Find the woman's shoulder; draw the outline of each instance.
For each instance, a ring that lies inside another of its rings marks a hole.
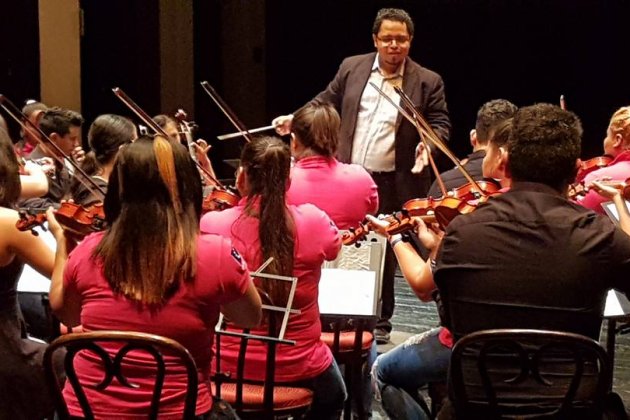
[[[322,210],[313,204],[309,203],[305,203],[301,204],[288,206],[295,221],[296,225],[301,226],[321,226],[319,227],[334,225],[334,224],[328,215]]]

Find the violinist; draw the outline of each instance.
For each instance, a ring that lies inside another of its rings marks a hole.
[[[596,170],[586,175],[582,183],[587,186],[594,181],[602,180],[613,181],[624,181],[630,177],[630,106],[620,107],[612,116],[603,143],[604,153],[610,156],[614,159],[607,166]],[[586,193],[584,197],[577,201],[587,208],[595,211],[604,215],[604,211],[601,204],[606,200],[594,190]]]
[[[49,108],[42,116],[40,122],[40,128],[66,155],[71,156],[77,161],[82,161],[84,153],[81,147],[81,126],[83,122],[82,116],[75,111],[59,108]],[[47,208],[51,205],[59,203],[68,193],[71,183],[71,173],[64,163],[64,158],[58,155],[54,149],[41,142],[30,155],[30,159],[35,160],[47,157],[54,159],[54,169],[48,175],[48,193],[41,198],[31,199],[20,202],[20,207],[25,207],[43,209]]]
[[[346,393],[344,383],[336,363],[328,346],[321,341],[321,325],[318,304],[318,286],[323,261],[336,258],[341,245],[339,233],[335,225],[323,211],[310,204],[290,205],[286,204],[286,192],[289,182],[291,158],[289,148],[279,139],[271,137],[255,138],[244,146],[241,157],[241,165],[237,177],[237,187],[243,198],[236,206],[219,212],[210,212],[204,215],[201,222],[201,232],[216,233],[230,238],[250,267],[258,267],[271,256],[275,260],[265,269],[266,273],[298,277],[293,308],[302,312],[289,317],[285,338],[297,341],[295,346],[281,346],[277,347],[275,378],[276,382],[299,383],[314,390],[314,398],[309,417],[313,419],[339,419]],[[252,340],[248,346],[244,378],[264,380],[267,345]],[[239,340],[228,337],[221,338],[222,370],[236,372]],[[285,306],[288,298],[287,282],[269,281],[260,285],[270,296],[276,306]],[[252,334],[267,335],[267,326],[251,330]]]
[[[17,283],[26,262],[46,277],[50,277],[53,267],[54,255],[42,239],[27,232],[21,232],[16,229],[16,222],[20,219],[14,208],[20,194],[20,180],[18,172],[18,162],[8,135],[0,128],[0,387],[2,394],[0,401],[0,418],[15,419],[52,417],[53,406],[43,374],[42,359],[46,345],[27,339],[22,316],[18,308],[17,291]]]
[[[486,177],[482,172],[482,162],[487,152],[488,144],[492,128],[497,124],[504,120],[513,116],[518,108],[512,103],[503,99],[496,99],[485,103],[478,110],[476,119],[475,128],[470,131],[470,142],[473,148],[472,152],[462,163],[464,167],[474,180],[482,180]],[[460,169],[456,167],[445,172],[440,175],[447,190],[451,190],[466,184],[469,182],[463,175]],[[428,193],[428,197],[439,198],[443,195],[436,179],[431,186]]]
[[[199,221],[201,206],[201,191],[199,177],[187,153],[163,137],[142,136],[133,143],[123,146],[115,162],[104,204],[108,223],[106,230],[88,236],[68,255],[74,243],[57,224],[52,211],[48,212],[50,230],[58,242],[50,295],[51,308],[66,325],[75,326],[80,323],[84,331],[114,330],[147,332],[175,339],[188,349],[196,362],[199,378],[196,415],[214,419],[221,404],[213,404],[209,380],[214,330],[220,310],[231,319],[245,327],[257,325],[261,316],[261,303],[244,263],[227,238],[199,234]],[[138,355],[134,364],[125,367],[125,375],[137,388],[114,384],[101,391],[85,389],[96,418],[141,418],[147,415],[154,381],[146,371],[154,371],[154,359],[149,356]],[[160,418],[181,418],[187,381],[185,372],[176,369],[166,376],[160,403]],[[102,372],[101,362],[81,352],[73,361],[79,380],[86,381]],[[63,393],[71,416],[82,416],[80,405],[70,385],[66,383]],[[172,356],[164,355],[166,365],[179,365]],[[118,347],[104,346],[112,357]]]
[[[27,159],[38,144],[39,134],[33,130],[28,128],[21,131],[22,139],[15,144],[15,148],[18,155]],[[22,109],[22,112],[31,123],[38,125],[40,120],[43,115],[44,111],[48,109],[46,105],[40,102],[33,100],[27,100],[26,103]]]
[[[612,287],[627,293],[630,289],[627,274],[630,269],[630,237],[604,218],[566,199],[567,186],[575,179],[580,153],[582,130],[579,119],[573,113],[549,104],[537,104],[519,109],[515,115],[507,146],[506,174],[513,180],[510,191],[493,198],[468,215],[458,217],[448,226],[436,259],[436,267],[433,274],[441,297],[441,321],[451,332],[455,340],[474,331],[498,328],[534,328],[576,333],[598,340],[607,293]]]
[[[378,208],[378,194],[376,185],[367,171],[358,165],[341,163],[334,157],[337,150],[340,119],[339,115],[332,105],[314,102],[306,105],[298,110],[294,115],[291,131],[291,152],[295,162],[291,172],[291,182],[287,195],[287,201],[291,204],[311,203],[325,211],[339,229],[348,229],[357,225],[363,220],[366,214],[373,214]]]
[[[178,122],[173,118],[164,114],[160,114],[153,117],[153,120],[168,134],[170,139],[185,146],[189,151],[189,153],[194,153],[193,159],[194,159],[207,171],[215,178],[215,173],[210,160],[208,156],[208,152],[211,148],[204,139],[200,139],[193,141],[189,145],[181,141],[181,134],[183,134],[179,127]],[[200,173],[203,179],[206,184],[216,185],[216,183],[212,180]],[[192,151],[188,148],[192,146]]]
[[[180,141],[179,130],[177,122],[174,118],[164,114],[159,114],[152,118],[169,136],[171,140],[179,143]]]
[[[81,165],[81,169],[94,180],[99,187],[106,191],[110,175],[117,155],[122,145],[129,144],[137,138],[137,131],[135,125],[127,118],[112,114],[104,114],[95,119],[88,132],[88,142],[90,149]],[[85,185],[75,178],[72,183],[70,190],[70,196],[78,205],[88,206],[97,202],[102,202],[103,198],[100,194],[96,197]]]
[[[52,161],[47,160],[38,164],[31,161],[25,161],[18,155],[20,182],[21,186],[19,199],[24,199],[38,197],[45,195],[48,190],[48,182],[44,168],[52,168]],[[10,139],[4,118],[0,115],[0,136],[2,136],[10,141]]]

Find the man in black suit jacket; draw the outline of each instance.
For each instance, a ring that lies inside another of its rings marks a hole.
[[[379,189],[380,213],[390,213],[400,209],[403,203],[411,198],[425,197],[431,183],[431,177],[428,167],[423,168],[417,173],[412,173],[420,139],[415,127],[403,118],[394,106],[387,102],[368,82],[374,83],[398,102],[398,97],[393,86],[400,86],[411,99],[444,142],[448,140],[450,125],[442,78],[436,73],[411,60],[408,55],[414,32],[414,25],[409,15],[402,9],[381,9],[377,14],[373,27],[373,39],[376,52],[345,58],[336,75],[327,88],[316,96],[313,101],[331,102],[341,114],[341,123],[337,158],[342,162],[359,164],[370,172]],[[388,248],[383,277],[382,312],[376,333],[378,342],[388,342],[391,329],[390,319],[394,308],[394,276],[396,263],[392,252]],[[288,134],[292,115],[275,118],[273,122],[279,134]]]

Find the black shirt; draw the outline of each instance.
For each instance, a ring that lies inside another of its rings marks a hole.
[[[437,261],[435,280],[441,294],[443,322],[452,332],[456,339],[470,332],[492,328],[533,328],[573,332],[598,339],[607,291],[614,287],[628,294],[630,290],[630,237],[610,223],[606,218],[567,200],[546,185],[531,183],[516,183],[509,192],[492,198],[472,213],[456,217],[448,226]]]
[[[468,160],[463,166],[475,181],[483,180],[482,167],[483,158],[485,157],[485,150],[479,150],[468,155]],[[457,167],[456,167],[440,174],[447,191],[460,187],[468,183],[468,181]],[[436,179],[431,186],[428,193],[428,197],[438,198],[443,197]]]

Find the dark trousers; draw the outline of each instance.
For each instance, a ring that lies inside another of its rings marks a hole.
[[[388,214],[401,210],[404,203],[408,200],[414,198],[424,198],[430,186],[431,180],[426,170],[422,175],[411,176],[394,172],[373,172],[371,175],[378,188],[379,196],[379,213]],[[397,263],[394,253],[390,246],[387,246],[386,251],[383,273],[381,299],[381,316],[376,326],[378,328],[382,328],[389,332],[392,328],[390,320],[393,315],[395,303],[394,288],[394,282]]]

